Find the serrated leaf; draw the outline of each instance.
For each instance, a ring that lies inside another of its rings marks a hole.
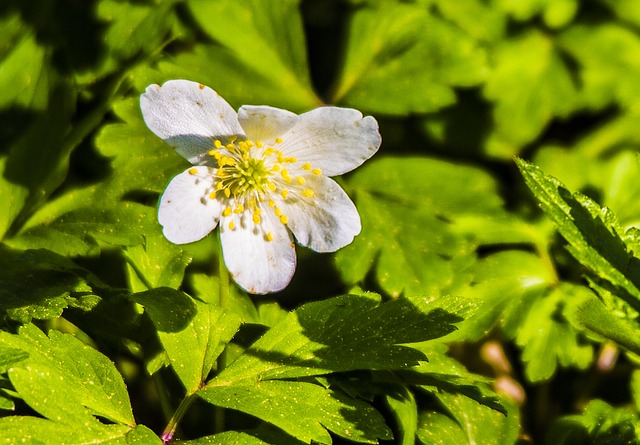
[[[489,379],[469,372],[460,363],[446,355],[447,347],[441,343],[427,342],[427,343],[415,346],[427,355],[429,362],[421,362],[418,366],[398,372],[406,382],[416,385],[424,391],[436,394],[445,391],[449,393],[462,395],[498,412],[508,414],[504,404],[497,394],[489,386]]]
[[[59,423],[46,419],[31,417],[13,416],[0,419],[0,431],[2,431],[4,443],[10,445],[28,443],[47,445],[83,445],[89,443],[99,445],[162,445],[160,439],[144,426],[139,426],[132,429],[122,425],[106,425],[96,422],[85,424],[69,424]]]
[[[363,224],[362,233],[349,245],[336,253],[336,264],[344,281],[350,284],[362,283],[371,272],[383,290],[394,296],[404,292],[409,295],[437,295],[449,292],[468,283],[470,277],[466,270],[474,262],[476,244],[468,237],[454,231],[452,225],[458,217],[477,215],[498,215],[503,213],[501,200],[496,191],[495,180],[479,169],[426,158],[392,158],[388,157],[367,164],[356,172],[349,181],[348,186],[355,198]]]
[[[332,372],[365,369],[391,370],[407,368],[425,359],[424,354],[412,348],[401,345],[440,337],[454,330],[454,323],[461,321],[469,309],[469,302],[452,298],[435,300],[399,298],[382,304],[378,295],[369,294],[365,296],[348,295],[332,298],[324,301],[305,304],[277,324],[251,346],[248,350],[207,384],[213,386],[233,385],[238,382],[289,378],[327,374]]]
[[[420,417],[418,437],[425,444],[439,444],[443,445],[463,443],[490,445],[508,445],[516,443],[519,430],[518,410],[512,405],[507,403],[508,411],[506,415],[492,410],[464,396],[443,392],[434,395],[448,412],[448,414],[430,411],[424,412]]]
[[[331,437],[326,429],[342,437],[361,443],[377,443],[377,439],[391,439],[392,435],[381,415],[368,404],[357,399],[353,399],[311,383],[267,380],[243,385],[221,386],[209,385],[198,393],[201,398],[214,405],[245,412],[272,424],[298,439],[308,443],[313,442],[328,444],[332,443]]]
[[[495,126],[493,132],[486,143],[487,152],[493,156],[508,158],[519,152],[521,148],[537,138],[552,118],[566,116],[575,109],[576,93],[571,75],[561,58],[551,39],[539,32],[531,31],[514,39],[502,41],[495,49],[495,67],[483,90],[484,96],[495,104],[493,115]]]
[[[237,286],[231,286],[229,289],[229,294],[227,303],[225,307],[230,311],[241,317],[243,323],[257,323],[263,321],[250,297]],[[220,277],[196,273],[189,275],[189,283],[194,290],[194,295],[201,300],[211,304],[220,305]],[[282,309],[276,304],[277,308]]]
[[[48,419],[67,424],[78,422],[88,425],[100,423],[91,416],[100,416],[117,423],[132,427],[135,423],[131,410],[127,391],[122,377],[108,358],[69,334],[62,334],[57,331],[50,331],[49,338],[33,325],[26,325],[20,328],[18,335],[0,332],[0,345],[21,350],[30,354],[28,358],[14,365],[9,371],[9,376],[14,387],[21,398],[36,411]]]
[[[504,35],[506,24],[506,17],[504,13],[497,8],[480,0],[459,0],[455,2],[451,2],[447,0],[432,0],[442,15],[444,17],[454,22],[467,33],[474,38],[483,41],[496,41]]]
[[[640,328],[637,322],[633,322],[616,315],[598,299],[594,296],[585,295],[584,297],[577,301],[572,302],[568,309],[567,315],[573,324],[580,329],[586,329],[588,332],[593,333],[600,337],[613,341],[628,350],[640,355]]]
[[[619,235],[620,228],[612,212],[600,206],[585,196],[577,193],[573,194],[563,186],[561,182],[554,178],[546,175],[537,167],[522,160],[515,160],[527,184],[536,197],[542,209],[556,224],[558,230],[570,245],[568,249],[575,258],[599,277],[609,282],[618,289],[617,296],[623,299],[636,310],[640,309],[640,291],[637,286],[640,281],[640,262]]]
[[[345,52],[345,62],[331,100],[336,103],[385,114],[402,115],[418,112],[430,112],[455,102],[454,86],[473,86],[482,81],[487,71],[485,52],[475,41],[450,24],[429,13],[425,6],[410,3],[383,2],[356,9],[351,18]]]
[[[560,315],[567,303],[574,299],[578,299],[589,293],[585,287],[564,284],[552,290],[549,294],[537,299],[526,318],[520,324],[516,338],[516,342],[522,349],[522,359],[526,366],[525,372],[528,379],[533,382],[548,379],[554,374],[557,366],[573,366],[583,370],[593,361],[593,347],[580,337],[568,322]]]
[[[168,288],[159,288],[135,294],[131,298],[143,306],[157,329],[159,338],[168,356],[173,368],[190,395],[200,388],[214,365],[217,358],[237,331],[241,322],[238,316],[220,307],[193,299],[178,291]]]
[[[9,318],[24,323],[30,322],[32,318],[41,319],[48,319],[60,316],[63,310],[69,306],[73,306],[86,310],[91,309],[97,301],[97,297],[93,296],[93,285],[100,285],[96,278],[87,271],[68,259],[47,250],[29,250],[25,252],[18,252],[2,249],[0,256],[0,268],[3,272],[0,276],[0,309],[7,312]]]
[[[294,445],[304,445],[305,442],[300,441],[293,437],[274,427],[269,428],[267,424],[254,430],[246,431],[227,431],[210,436],[205,436],[194,440],[182,441],[180,443],[186,445],[265,445],[283,443]]]
[[[143,243],[145,234],[158,229],[155,219],[155,211],[147,206],[129,202],[122,202],[112,209],[100,208],[82,208],[65,214],[49,224],[32,227],[22,232],[14,238],[6,242],[9,246],[21,249],[30,249],[45,248],[63,255],[75,256],[80,255],[97,255],[100,251],[100,245],[104,243],[114,245],[132,246]]]

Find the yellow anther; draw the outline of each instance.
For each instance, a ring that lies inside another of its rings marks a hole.
[[[198,169],[194,167],[188,170],[188,172],[190,175],[194,175],[198,173]]]
[[[244,210],[244,206],[242,204],[238,204],[234,210],[234,213],[239,214],[243,212]]]
[[[288,217],[284,215],[281,215],[280,218],[280,222],[283,224],[287,224],[288,222]]]
[[[314,169],[310,171],[315,175],[320,175],[322,174],[322,170],[318,168]]]
[[[270,189],[268,190],[274,191],[276,190],[276,186],[273,182],[269,182],[267,185],[267,187]]]
[[[209,195],[209,198],[212,200],[216,198],[216,191],[212,191]]]
[[[258,208],[254,210],[254,214],[256,215],[260,215],[262,214],[262,210],[259,208]]]
[[[230,137],[228,138],[231,143],[233,143],[237,140],[237,136],[235,135],[230,135],[232,136],[228,136]]]
[[[217,150],[213,149],[212,149],[208,151],[208,154],[211,156],[215,156],[215,155],[217,152]]]
[[[293,157],[286,157],[285,159],[284,157],[284,162],[287,163],[293,163],[297,162],[297,158]]]
[[[227,207],[223,210],[222,215],[225,217],[227,217],[231,215],[232,211],[231,207]]]
[[[273,241],[274,238],[272,233],[270,232],[268,232],[265,236],[266,241]]]
[[[255,141],[256,147],[261,148],[263,147],[263,143],[262,142],[258,140],[259,141]]]
[[[281,210],[277,207],[275,207],[274,211],[277,217],[278,215],[278,217],[282,216],[282,214]]]
[[[281,165],[279,164],[274,164],[271,170],[275,172],[280,171],[281,167]]]
[[[275,202],[274,201],[270,199],[268,202],[269,207],[273,207],[275,206]]]
[[[283,142],[282,138],[278,137],[275,139],[275,143],[277,144],[281,144]]]
[[[282,177],[285,178],[288,176],[289,176],[289,171],[286,169],[282,169],[281,174]]]
[[[302,169],[307,170],[307,171],[311,170],[311,165],[308,163],[306,163],[302,165]]]
[[[221,190],[224,186],[225,185],[221,182],[218,182],[216,185],[216,190]]]
[[[274,154],[275,150],[273,147],[270,147],[266,149],[264,153],[264,156],[270,156]]]
[[[287,177],[283,177],[285,183],[290,184],[292,182],[292,178],[289,176],[285,176]]]
[[[296,179],[296,180],[300,185],[304,185],[306,182],[305,178],[301,176],[297,176]]]
[[[302,193],[304,197],[310,198],[314,196],[315,194],[313,190],[309,189],[305,189]]]
[[[235,228],[235,223],[233,220],[229,222],[228,226],[230,230],[234,230]]]
[[[222,142],[220,140],[216,139],[214,142],[214,147],[218,149],[222,148]]]
[[[225,188],[224,191],[225,196],[228,198],[229,198],[231,194],[231,190],[229,188]]]
[[[289,192],[289,190],[285,189],[283,189],[280,193],[283,199],[287,199]]]
[[[235,149],[235,145],[232,143],[230,143],[225,146],[228,150],[233,150]]]
[[[252,218],[253,222],[256,224],[260,224],[261,222],[261,218],[258,214],[254,214]]]

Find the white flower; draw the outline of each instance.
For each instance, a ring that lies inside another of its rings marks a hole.
[[[220,223],[220,236],[225,264],[237,283],[251,293],[260,294],[279,291],[288,285],[295,271],[296,257],[291,231],[300,244],[319,252],[332,252],[350,243],[361,230],[360,218],[353,203],[339,185],[329,177],[347,172],[360,165],[378,150],[381,140],[376,120],[353,109],[321,107],[300,115],[268,106],[242,106],[237,113],[213,90],[201,84],[184,80],[171,80],[162,86],[150,85],[141,97],[141,109],[147,126],[193,165],[170,182],[160,200],[158,218],[166,238],[177,245],[201,240]]]

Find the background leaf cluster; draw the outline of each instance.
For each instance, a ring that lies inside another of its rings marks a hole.
[[[112,0],[4,1],[0,6],[0,330],[0,434],[9,443],[61,443],[158,444],[177,418],[180,443],[401,443],[405,444],[520,443],[580,444],[639,441],[638,375],[640,292],[640,200],[638,146],[640,142],[640,4],[631,0]],[[358,207],[364,229],[351,245],[330,256],[299,249],[299,267],[289,289],[269,297],[254,298],[229,284],[213,235],[193,245],[175,246],[164,240],[156,220],[156,202],[170,179],[188,164],[146,128],[139,110],[139,94],[149,85],[180,77],[210,85],[236,108],[243,104],[266,104],[300,112],[325,104],[357,108],[379,120],[384,143],[379,153],[355,172],[339,179]]]

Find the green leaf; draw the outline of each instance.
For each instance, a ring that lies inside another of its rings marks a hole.
[[[225,386],[246,381],[258,381],[320,375],[338,371],[365,369],[390,370],[410,367],[425,359],[424,353],[403,344],[423,341],[443,336],[456,329],[453,323],[461,321],[469,312],[470,302],[453,298],[431,299],[413,299],[399,298],[382,304],[375,293],[362,296],[350,295],[332,298],[324,301],[305,304],[282,320],[259,339],[248,350],[208,383],[208,386]]]
[[[25,325],[19,329],[18,336],[0,331],[0,346],[18,349],[29,354],[29,358],[13,365],[9,372],[9,376],[14,387],[21,398],[37,412],[48,419],[67,424],[81,423],[88,426],[100,424],[93,416],[99,416],[120,424],[131,427],[135,425],[126,388],[121,376],[108,358],[71,335],[51,330],[48,337],[33,325]]]
[[[313,442],[325,444],[332,443],[331,437],[325,428],[337,435],[361,443],[378,443],[377,439],[391,439],[392,435],[380,414],[366,403],[340,394],[311,383],[267,380],[267,381],[251,382],[247,385],[217,386],[210,384],[198,393],[204,400],[215,405],[248,413],[274,425],[298,439],[308,443]]]
[[[600,109],[613,104],[619,104],[625,107],[634,107],[639,102],[635,81],[640,73],[640,66],[635,62],[640,56],[640,36],[629,28],[617,23],[607,23],[597,26],[576,25],[569,29],[560,36],[559,45],[569,53],[576,60],[580,67],[580,82],[582,86],[580,93],[581,101],[587,106],[594,109]]]
[[[637,286],[640,281],[640,262],[631,249],[620,236],[621,229],[614,215],[607,209],[601,207],[585,196],[578,193],[571,194],[557,179],[546,175],[537,167],[522,160],[515,160],[527,184],[536,197],[542,209],[556,224],[558,230],[570,245],[568,249],[573,256],[596,275],[616,287],[617,291],[616,295],[624,300],[636,310],[640,309],[640,291]]]
[[[520,322],[516,339],[516,343],[522,348],[522,360],[526,365],[526,376],[532,382],[549,379],[554,373],[558,365],[565,367],[574,366],[580,369],[586,369],[593,359],[593,347],[578,336],[573,328],[561,315],[567,302],[584,297],[589,291],[583,287],[563,283],[548,294],[538,298],[525,318]]]
[[[565,117],[575,109],[576,93],[571,75],[558,53],[553,41],[547,36],[535,31],[530,31],[518,37],[500,42],[494,50],[495,67],[483,90],[484,96],[495,104],[493,115],[495,128],[486,143],[486,150],[490,155],[505,158],[511,157],[516,154],[527,144],[536,139],[554,117]]]
[[[116,102],[113,106],[114,112],[123,122],[106,125],[101,129],[96,138],[96,146],[102,155],[111,159],[111,166],[113,170],[113,175],[103,183],[96,193],[100,198],[100,202],[112,203],[121,201],[122,197],[133,192],[160,194],[173,176],[186,169],[190,164],[148,129],[143,121],[139,106],[139,99],[136,97]]]
[[[416,400],[412,392],[405,387],[399,386],[396,391],[385,396],[385,401],[398,426],[398,437],[395,437],[395,443],[403,445],[413,445],[415,442],[415,438],[417,430],[418,418],[418,412]]]
[[[352,14],[346,43],[344,64],[332,98],[333,102],[374,112],[397,115],[419,112],[431,112],[455,102],[454,86],[474,86],[482,81],[487,73],[486,54],[474,40],[449,23],[429,13],[428,9],[418,4],[390,2],[379,3],[356,9]]]
[[[136,81],[137,88],[142,89],[150,83],[161,83],[170,79],[182,78],[197,81],[210,86],[236,107],[242,104],[267,104],[297,111],[306,111],[321,104],[311,86],[302,21],[299,10],[299,0],[251,0],[240,3],[230,0],[211,2],[204,0],[191,0],[186,2],[195,21],[207,35],[218,43],[197,44],[192,50],[179,54],[158,65],[158,71],[142,70]],[[215,61],[213,70],[210,61]]]
[[[191,298],[185,294],[169,288],[159,288],[135,294],[131,297],[143,306],[157,329],[159,338],[169,358],[171,365],[190,395],[201,387],[214,365],[217,358],[238,330],[241,322],[238,316],[218,306],[202,302]]]
[[[182,283],[187,265],[191,262],[191,258],[178,246],[169,242],[163,236],[146,236],[143,245],[127,247],[124,253],[128,263],[129,271],[130,288],[134,291],[141,291],[161,287],[179,288]]]
[[[123,445],[162,445],[160,439],[150,430],[143,426],[138,426],[132,429],[122,425],[105,425],[97,422],[82,424],[69,424],[59,423],[44,419],[32,417],[13,416],[0,419],[0,427],[5,443],[11,445],[15,444],[28,443],[48,445],[82,445],[86,444]]]
[[[437,295],[455,291],[471,279],[466,270],[475,260],[475,243],[466,236],[451,229],[458,217],[477,215],[499,215],[504,213],[501,200],[496,190],[496,183],[488,174],[476,168],[425,158],[394,158],[388,157],[369,163],[358,170],[349,180],[348,189],[355,198],[363,226],[362,231],[350,245],[336,253],[336,264],[344,281],[350,284],[361,283],[371,274],[383,290],[395,296],[404,292],[409,295]]]
[[[418,437],[422,443],[447,445],[461,443],[494,445],[507,445],[516,443],[519,430],[518,410],[511,404],[506,404],[508,411],[506,415],[495,411],[476,402],[464,396],[445,392],[435,394],[436,399],[443,405],[448,413],[425,411],[420,417]]]
[[[83,208],[66,213],[49,224],[32,227],[27,229],[14,238],[7,241],[8,245],[15,248],[26,249],[46,248],[62,255],[98,255],[101,244],[131,246],[143,243],[145,234],[159,230],[155,222],[155,210],[137,203],[125,202],[112,209],[100,208]]]
[[[572,415],[559,418],[550,428],[548,436],[548,443],[563,445],[614,444],[637,443],[639,438],[636,429],[639,417],[625,408],[616,408],[599,399],[591,400],[581,415]]]
[[[504,35],[506,28],[506,17],[503,12],[489,4],[481,0],[460,0],[453,2],[446,0],[432,0],[440,12],[443,17],[456,23],[461,29],[474,38],[481,41],[495,41],[499,39]]]
[[[228,299],[226,308],[230,311],[241,317],[243,323],[260,323],[265,324],[250,297],[237,286],[230,286]],[[194,291],[194,295],[201,300],[214,305],[220,305],[220,280],[217,276],[212,276],[199,273],[189,274],[189,283]],[[277,304],[275,309],[283,310]]]
[[[263,426],[257,429],[248,431],[227,431],[210,436],[205,436],[194,440],[186,441],[179,442],[185,445],[263,445],[284,443],[294,445],[303,445],[305,442],[300,441],[278,429],[274,427]]]
[[[613,341],[628,350],[636,354],[640,354],[640,328],[637,322],[632,322],[626,319],[616,315],[601,301],[594,296],[585,296],[585,297],[573,302],[573,303],[568,309],[568,316],[572,323],[580,329],[585,329],[590,333],[595,334],[600,337]]]
[[[429,362],[422,362],[417,366],[407,370],[403,370],[398,373],[404,381],[416,385],[424,391],[437,394],[444,391],[454,394],[460,394],[500,413],[507,414],[504,403],[489,386],[490,379],[469,372],[457,361],[447,356],[447,347],[441,343],[433,341],[416,346],[429,357]]]
[[[24,323],[30,322],[32,318],[41,319],[48,319],[60,316],[65,308],[71,306],[86,310],[91,309],[97,302],[99,298],[94,293],[94,287],[102,287],[97,278],[67,258],[45,250],[31,250],[24,252],[16,252],[1,248],[0,261],[0,268],[3,272],[0,276],[0,309],[7,312],[9,318]]]

